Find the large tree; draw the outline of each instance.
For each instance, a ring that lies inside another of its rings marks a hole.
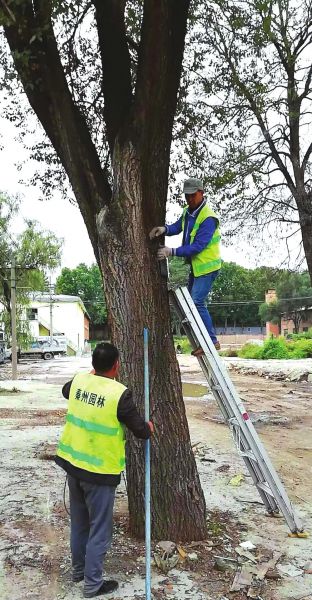
[[[239,236],[247,223],[249,238],[253,228],[258,239],[260,230],[265,227],[267,240],[273,235],[280,236],[281,228],[292,252],[292,235],[301,231],[304,253],[312,280],[312,145],[310,136],[312,87],[312,0],[200,0],[195,16],[196,26],[192,33],[193,63],[192,81],[195,88],[178,120],[178,131],[185,144],[180,156],[182,160],[188,155],[187,163],[202,173],[205,164],[206,182],[215,198],[219,197],[219,207],[228,224],[229,232]]]
[[[123,0],[64,1],[38,0],[6,0],[1,3],[0,16],[18,75],[31,106],[41,123],[67,174],[89,234],[96,258],[103,274],[112,338],[121,351],[122,380],[132,388],[138,407],[143,407],[142,329],[147,326],[150,332],[150,372],[151,414],[156,430],[152,446],[152,518],[155,537],[169,539],[201,539],[206,535],[205,504],[191,447],[178,369],[170,327],[170,316],[166,281],[160,275],[153,245],[148,240],[148,231],[156,224],[164,222],[165,216],[171,137],[180,78],[189,4],[189,0],[151,0],[127,2]],[[128,462],[130,524],[134,533],[143,535],[143,447],[131,438]]]

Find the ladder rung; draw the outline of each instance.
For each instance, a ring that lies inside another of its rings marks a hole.
[[[248,450],[244,451],[240,451],[241,456],[245,457],[254,462],[258,464],[258,460],[255,456],[253,452],[251,450]]]
[[[219,385],[212,385],[210,386],[212,391],[222,391],[222,387]]]
[[[260,482],[256,484],[257,487],[261,489],[267,494],[274,498],[275,500],[275,497],[272,491],[267,482]]]

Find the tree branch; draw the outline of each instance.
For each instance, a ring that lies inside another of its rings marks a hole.
[[[117,134],[119,133],[129,116],[133,98],[132,96],[131,77],[131,64],[127,40],[124,16],[125,4],[125,0],[92,0],[95,7],[100,49],[102,64],[102,81],[104,100],[104,117],[107,129],[107,137],[111,152],[113,152],[114,145]]]
[[[144,167],[143,183],[145,194],[145,201],[151,206],[149,226],[155,218],[159,219],[160,213],[165,220],[164,206],[160,199],[167,191],[169,158],[170,154],[171,136],[181,73],[188,12],[190,0],[145,0],[138,65],[134,107],[137,138]],[[162,190],[156,197],[154,190],[158,188]],[[162,154],[162,161],[158,160]]]
[[[111,192],[107,178],[104,174],[85,119],[74,102],[68,87],[54,34],[51,18],[51,0],[38,0],[34,3],[30,0],[26,0],[22,3],[12,0],[10,7],[16,18],[5,25],[5,31],[16,67],[29,101],[43,126],[55,149],[70,180],[88,231],[96,257],[98,252],[96,227],[94,214],[106,203],[110,202]]]
[[[244,82],[240,78],[235,66],[231,58],[226,42],[220,29],[217,29],[223,46],[224,57],[226,60],[229,67],[230,67],[234,83],[243,95],[248,101],[251,109],[256,118],[261,131],[270,149],[273,158],[288,184],[292,193],[295,194],[296,190],[294,183],[290,174],[280,157],[278,149],[277,149],[254,99],[251,93]]]
[[[312,141],[307,149],[302,162],[302,169],[304,173],[306,168],[306,167],[310,157],[312,153]]]

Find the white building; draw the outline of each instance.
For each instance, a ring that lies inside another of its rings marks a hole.
[[[30,302],[26,309],[27,317],[29,321],[31,334],[36,339],[40,336],[50,336],[50,329],[53,335],[64,335],[67,340],[67,344],[69,353],[76,353],[84,350],[85,341],[89,339],[89,317],[86,309],[82,301],[78,296],[60,295],[53,295],[37,292],[31,294]]]

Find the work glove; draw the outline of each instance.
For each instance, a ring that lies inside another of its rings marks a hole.
[[[168,247],[164,246],[157,251],[157,258],[158,260],[162,260],[167,258],[172,255],[172,249]]]
[[[153,433],[154,435],[154,426],[152,422],[150,421],[147,422],[147,423],[150,429],[152,435]]]
[[[150,239],[155,239],[153,238],[158,237],[160,236],[166,232],[166,228],[163,226],[157,226],[152,229],[149,234]]]

